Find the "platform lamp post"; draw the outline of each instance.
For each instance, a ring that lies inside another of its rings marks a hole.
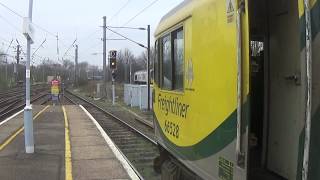
[[[23,33],[27,40],[27,48],[26,69],[26,105],[24,109],[24,124],[25,144],[25,149],[26,153],[34,153],[34,145],[33,126],[32,107],[30,101],[30,63],[31,45],[33,42],[33,35],[32,20],[32,16],[33,0],[29,0],[29,12],[28,17],[24,18],[23,25]]]
[[[150,88],[150,25],[148,25],[147,28],[139,27],[122,27],[106,26],[107,29],[116,34],[126,39],[127,40],[132,42],[143,48],[147,49],[147,81],[148,97],[148,101],[147,110],[150,111],[150,93],[151,95]],[[111,29],[129,29],[138,30],[147,31],[147,48],[146,46],[131,39]],[[131,72],[130,74],[130,81],[131,79]]]

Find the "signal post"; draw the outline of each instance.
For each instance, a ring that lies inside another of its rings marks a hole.
[[[115,80],[116,74],[117,64],[116,60],[117,56],[117,52],[116,50],[112,50],[110,51],[109,52],[109,62],[110,68],[112,72],[112,102],[114,106],[115,103]]]

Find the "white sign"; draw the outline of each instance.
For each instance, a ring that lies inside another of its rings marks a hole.
[[[110,52],[110,58],[111,58],[115,59],[117,55],[117,51],[113,50],[111,51]]]
[[[30,78],[30,70],[26,70],[26,78]]]
[[[30,23],[30,19],[27,17],[26,16],[23,20],[23,31],[22,31],[24,35],[27,39],[30,38],[32,44],[34,41],[34,29],[31,22]]]

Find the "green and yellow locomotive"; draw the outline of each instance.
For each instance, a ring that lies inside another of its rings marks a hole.
[[[155,32],[156,42],[156,57],[154,65],[154,85],[153,104],[155,119],[155,131],[161,154],[155,161],[155,166],[162,174],[162,179],[171,179],[272,180],[284,179],[291,180],[320,180],[320,54],[318,50],[320,46],[320,2],[316,0],[186,0],[164,16]]]

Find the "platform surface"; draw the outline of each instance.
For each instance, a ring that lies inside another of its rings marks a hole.
[[[0,125],[0,179],[80,179],[132,179],[132,175],[128,169],[115,153],[110,147],[96,125],[83,109],[78,106],[65,106],[64,109],[60,106],[36,106],[33,111],[34,117],[39,113],[34,121],[34,128],[35,150],[35,154],[26,154],[24,148],[24,134],[21,128],[23,125],[23,113],[17,115],[6,122]],[[70,154],[70,164],[67,163]],[[66,142],[70,141],[69,146]],[[71,150],[67,153],[69,147]],[[66,118],[68,123],[66,124]]]

